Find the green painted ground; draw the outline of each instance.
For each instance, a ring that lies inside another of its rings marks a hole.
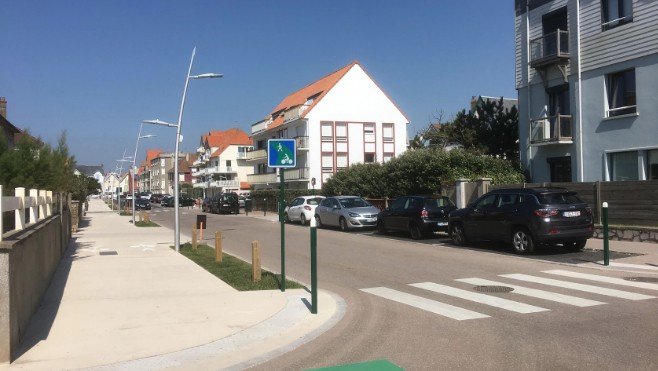
[[[392,363],[386,360],[378,360],[374,361],[348,365],[338,366],[309,370],[306,371],[399,371],[403,369]]]

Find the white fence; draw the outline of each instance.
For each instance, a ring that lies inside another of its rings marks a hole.
[[[15,216],[15,226],[11,231],[23,230],[28,226],[38,222],[52,215],[53,213],[53,192],[44,190],[30,189],[28,195],[24,187],[15,188],[15,196],[0,196],[0,212],[4,213],[13,211]],[[3,218],[0,217],[0,241],[2,241],[2,234],[4,233]],[[3,188],[0,184],[0,195],[3,195]]]

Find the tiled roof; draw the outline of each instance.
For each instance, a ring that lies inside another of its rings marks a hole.
[[[253,140],[248,135],[248,134],[241,130],[236,128],[231,128],[224,131],[212,131],[203,135],[202,140],[207,141],[207,145],[212,148],[216,148],[218,149],[211,154],[211,157],[219,156],[227,148],[232,145],[246,145],[250,146],[253,144]]]
[[[151,161],[159,156],[160,153],[162,153],[162,150],[148,150],[146,151],[147,155],[147,160],[146,158],[147,164],[147,166],[150,170],[151,165]]]
[[[287,96],[272,112],[269,118],[273,120],[266,130],[270,130],[284,124],[284,117],[283,112],[288,109],[304,105],[310,97],[314,97],[314,101],[310,104],[308,108],[300,114],[300,117],[305,117],[340,79],[354,66],[358,64],[358,61],[355,61],[350,64],[293,93]]]

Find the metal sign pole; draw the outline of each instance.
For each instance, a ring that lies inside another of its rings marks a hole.
[[[281,291],[285,291],[286,287],[285,268],[285,222],[283,214],[284,214],[284,168],[280,168],[280,190],[279,213],[279,217],[281,229],[281,287]]]

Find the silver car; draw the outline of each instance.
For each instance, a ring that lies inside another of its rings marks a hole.
[[[380,210],[370,204],[362,198],[357,196],[337,196],[324,198],[315,210],[315,219],[318,227],[329,226],[336,226],[345,232],[351,229],[376,227],[377,223],[377,216]]]

